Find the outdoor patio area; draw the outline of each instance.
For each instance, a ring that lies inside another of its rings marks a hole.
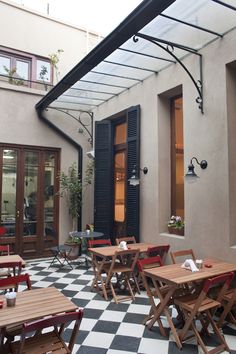
[[[156,324],[150,332],[142,323],[144,318],[148,313],[150,308],[147,297],[144,292],[135,295],[135,301],[131,301],[115,304],[113,300],[109,301],[105,301],[101,295],[91,291],[90,287],[93,277],[93,272],[92,268],[88,269],[78,262],[73,261],[73,270],[66,266],[60,268],[56,264],[49,268],[51,259],[37,261],[28,261],[24,272],[29,272],[33,289],[53,286],[59,289],[66,296],[70,299],[79,307],[84,309],[84,317],[82,321],[73,352],[75,354],[128,354],[135,353],[152,354],[156,353],[165,354],[173,354],[178,353],[189,354],[202,353],[194,341],[184,345],[182,350],[178,349],[170,331],[168,330],[169,335],[166,339],[162,337]],[[227,342],[231,350],[231,353],[236,354],[236,326],[224,327],[223,331]],[[208,343],[209,347],[214,346],[212,335]],[[175,309],[172,309],[172,315],[176,314]],[[68,334],[70,329],[66,329]]]

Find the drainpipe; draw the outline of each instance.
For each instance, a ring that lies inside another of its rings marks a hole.
[[[36,109],[39,119],[40,119],[49,127],[55,131],[60,135],[69,143],[75,147],[78,151],[78,175],[82,176],[82,170],[83,172],[82,165],[83,161],[82,156],[83,150],[81,146],[68,135],[57,126],[53,123],[44,115],[42,110],[38,109]],[[81,230],[82,224],[82,207],[80,211],[80,216],[78,217],[77,224],[78,230]]]

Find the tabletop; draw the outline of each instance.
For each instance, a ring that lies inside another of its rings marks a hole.
[[[104,236],[104,233],[101,232],[91,231],[88,233],[85,231],[76,231],[72,233],[73,238],[74,237],[85,238],[89,239],[92,238],[96,238]]]
[[[0,309],[0,329],[9,325],[14,325],[21,324],[25,322],[34,320],[50,315],[58,314],[58,313],[74,311],[77,309],[77,306],[72,302],[64,295],[57,289],[53,287],[45,288],[31,290],[17,293],[16,300],[16,305],[13,307],[6,307],[6,301],[4,296],[0,296],[0,301],[4,300],[4,305],[2,309]]]
[[[99,247],[89,248],[88,251],[101,257],[112,257],[115,253],[117,251],[123,251],[123,249],[119,248],[119,246],[115,245],[117,246],[113,246]],[[148,248],[156,246],[156,244],[148,243],[133,243],[127,245],[128,249],[139,249],[140,251],[140,253],[142,253],[146,252]]]
[[[196,272],[192,272],[189,270],[181,268],[181,264],[173,264],[160,267],[157,267],[150,269],[145,270],[144,273],[147,276],[163,282],[170,285],[176,285],[187,284],[185,283],[211,278],[225,273],[232,272],[236,272],[236,264],[230,263],[215,259],[204,259],[203,264],[203,268]],[[212,266],[210,268],[206,267],[205,264],[209,264]]]
[[[25,262],[19,255],[15,254],[14,255],[10,255],[0,256],[0,266],[2,263],[15,262],[20,262],[22,263],[22,267],[25,267]]]

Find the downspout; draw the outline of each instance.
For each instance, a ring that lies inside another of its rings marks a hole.
[[[39,118],[40,119],[49,127],[55,131],[61,136],[62,136],[64,140],[65,140],[72,145],[78,150],[78,175],[82,176],[83,169],[82,166],[83,161],[82,156],[83,150],[81,146],[68,135],[57,126],[53,123],[44,115],[42,110],[36,108],[37,113]],[[82,207],[80,211],[80,216],[78,217],[77,224],[78,230],[81,230],[82,224]]]

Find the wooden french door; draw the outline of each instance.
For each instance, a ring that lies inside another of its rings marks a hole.
[[[59,168],[59,151],[42,148],[26,147],[9,145],[0,145],[0,198],[1,202],[0,206],[1,226],[6,227],[6,233],[0,242],[9,244],[12,251],[27,258],[40,257],[48,254],[49,247],[57,244],[58,234],[58,196],[53,192],[58,190],[58,179],[56,178]]]

